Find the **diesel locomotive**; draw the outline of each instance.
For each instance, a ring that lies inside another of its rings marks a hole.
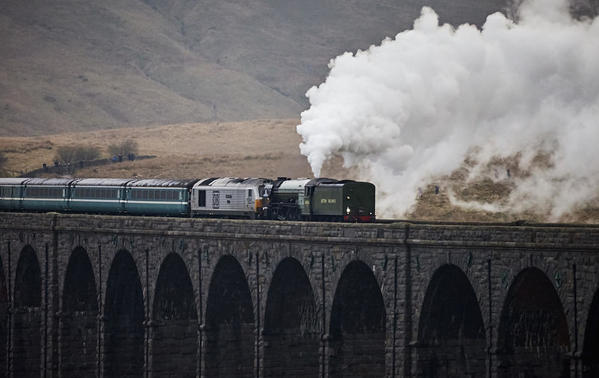
[[[373,222],[375,218],[375,187],[372,183],[349,180],[337,180],[325,178],[311,179],[307,178],[295,179],[280,177],[275,180],[260,178],[239,178],[223,177],[187,180],[143,179],[72,178],[0,178],[0,210],[6,211],[63,212],[166,216],[241,218],[255,219],[358,222]]]

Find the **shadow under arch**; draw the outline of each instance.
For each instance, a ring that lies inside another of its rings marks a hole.
[[[590,308],[586,324],[584,336],[584,341],[582,355],[583,374],[581,375],[585,378],[590,378],[599,377],[599,288],[595,293]]]
[[[152,377],[195,377],[197,365],[197,334],[198,324],[193,287],[187,267],[181,257],[175,253],[170,253],[165,258],[160,267],[156,285],[152,314],[153,326],[152,333],[153,337],[152,344]]]
[[[18,260],[15,278],[14,297],[15,312],[13,319],[14,324],[13,369],[14,376],[23,377],[39,377],[41,368],[41,296],[42,283],[40,265],[35,252],[31,246],[25,246],[21,252]]]
[[[0,377],[6,377],[8,372],[7,365],[8,361],[7,350],[4,346],[6,346],[8,333],[7,328],[8,311],[9,303],[7,286],[4,271],[3,262],[0,255],[0,345],[2,348],[0,351]]]
[[[104,314],[105,319],[104,336],[105,343],[104,348],[104,375],[108,377],[142,377],[144,373],[144,301],[141,283],[136,265],[130,253],[125,250],[120,250],[113,259],[108,276]]]
[[[517,275],[511,285],[502,308],[498,331],[498,356],[499,364],[498,369],[499,377],[507,378],[516,376],[535,377],[570,377],[570,369],[568,353],[570,346],[568,327],[562,304],[553,284],[539,268],[526,268]]]
[[[385,375],[385,321],[386,317],[384,301],[375,276],[365,263],[358,261],[352,261],[345,268],[341,276],[334,296],[330,324],[330,336],[329,373],[331,377],[355,376],[364,377],[381,377]]]
[[[282,260],[275,270],[268,292],[265,310],[264,333],[264,377],[282,377],[286,376],[301,377],[316,377],[319,372],[319,352],[321,325],[320,318],[317,313],[314,293],[308,277],[300,263],[294,258],[289,257]]]
[[[226,255],[220,258],[214,270],[209,287],[207,302],[205,331],[206,349],[204,365],[206,377],[254,377],[254,350],[255,330],[253,305],[248,283],[242,268],[238,261],[231,255]]]
[[[72,377],[93,376],[96,371],[97,323],[98,308],[96,283],[91,262],[85,249],[78,247],[71,254],[66,270],[63,289],[62,310],[60,320],[60,331],[61,335],[60,350],[60,368],[62,377]]]
[[[444,265],[435,271],[428,286],[424,299],[418,327],[418,355],[417,360],[418,376],[428,377],[457,376],[470,377],[485,370],[486,356],[486,340],[483,320],[479,304],[472,286],[464,272],[455,265]]]

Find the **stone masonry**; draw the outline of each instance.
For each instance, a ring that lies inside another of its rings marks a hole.
[[[84,215],[1,213],[0,222],[0,377],[502,377],[598,377],[599,369],[599,227],[578,225],[438,224],[412,222],[350,224]]]

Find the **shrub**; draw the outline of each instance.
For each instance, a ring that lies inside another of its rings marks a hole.
[[[98,159],[100,156],[100,151],[97,147],[89,145],[77,145],[73,146],[62,146],[58,147],[55,158],[58,162],[69,163],[81,161],[88,161]]]
[[[138,150],[138,146],[137,142],[131,139],[129,139],[117,144],[112,144],[108,146],[108,151],[111,156],[119,155],[124,156],[131,154],[137,154]]]

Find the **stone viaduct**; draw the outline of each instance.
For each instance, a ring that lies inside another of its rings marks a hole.
[[[4,213],[0,215],[0,376],[15,377],[497,377],[599,377],[599,226],[410,223],[348,224],[83,215]]]

